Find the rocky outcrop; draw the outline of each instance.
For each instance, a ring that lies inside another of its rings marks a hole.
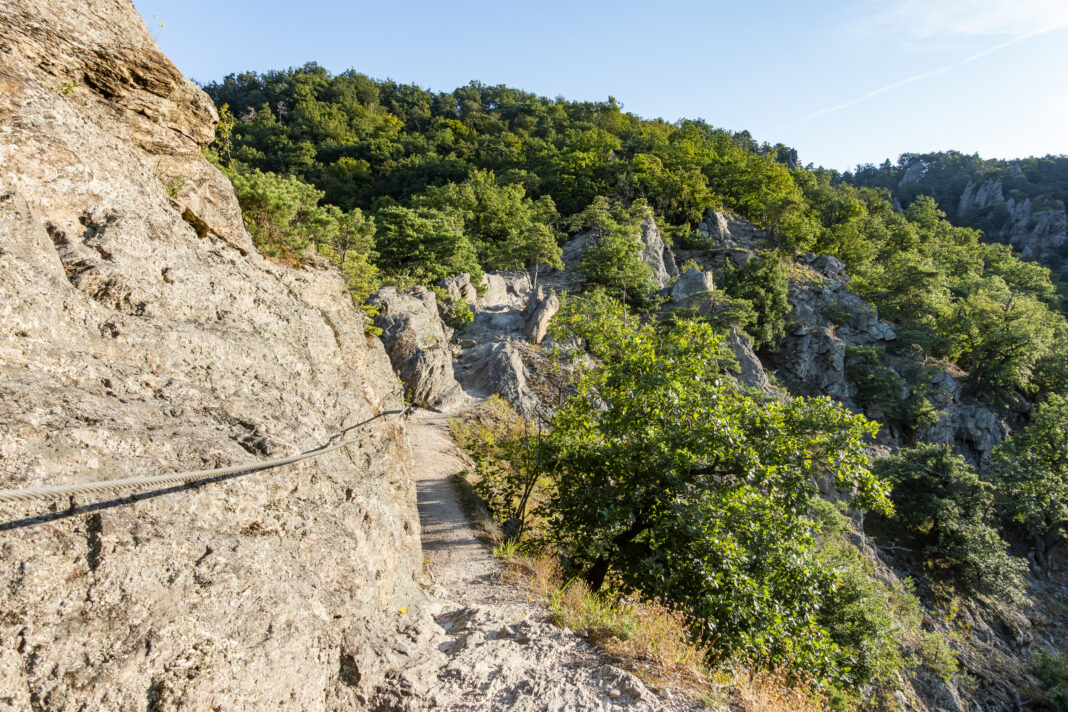
[[[791,389],[805,395],[826,395],[852,405],[850,380],[846,372],[846,355],[848,346],[871,345],[895,341],[896,334],[891,324],[878,319],[875,309],[848,289],[842,263],[834,257],[809,255],[810,265],[820,273],[821,279],[805,284],[791,284],[790,301],[793,306],[786,335],[778,355],[780,370]]]
[[[666,287],[672,278],[678,275],[678,270],[671,250],[665,242],[653,217],[649,215],[641,222],[641,242],[643,247],[641,257],[651,268],[654,280],[660,289]]]
[[[531,377],[538,381],[537,371],[545,359],[537,355],[537,350],[527,344],[540,344],[545,337],[550,320],[560,306],[559,298],[544,287],[533,288],[530,274],[523,272],[498,272],[485,275],[489,287],[475,311],[473,322],[457,335],[458,356],[456,362],[456,378],[470,395],[480,397],[496,394],[502,396],[525,417],[545,417],[549,412],[537,395]]]
[[[442,279],[439,284],[447,293],[450,299],[454,301],[465,300],[469,305],[474,306],[478,299],[477,288],[473,285],[470,273],[462,273],[456,276]]]
[[[585,251],[597,243],[597,230],[587,230],[573,236],[563,244],[561,258],[565,268],[557,270],[545,270],[539,279],[539,284],[560,291],[577,291],[581,289],[585,281],[582,275],[582,257]],[[653,215],[647,215],[640,224],[640,233],[634,236],[641,246],[640,258],[650,267],[656,287],[663,290],[679,273],[672,248],[664,241]]]
[[[939,411],[939,420],[923,430],[922,439],[928,442],[948,444],[964,451],[973,462],[980,462],[988,458],[994,450],[1008,435],[1008,428],[994,412],[964,394],[961,382],[946,371],[932,374],[929,392],[933,396],[933,404]]]
[[[282,268],[259,256],[248,238],[229,182],[202,158],[199,148],[213,137],[214,112],[209,100],[160,53],[127,0],[0,0],[0,488],[88,481],[222,466],[299,452],[323,444],[333,433],[401,404],[401,392],[380,342],[363,336],[367,320],[349,298],[336,272]],[[411,659],[392,651],[407,622],[417,618],[424,596],[415,583],[422,561],[409,453],[402,425],[374,424],[384,428],[358,444],[286,468],[112,501],[105,495],[52,503],[0,504],[0,695],[13,709],[338,709],[364,707]]]
[[[697,236],[704,240],[710,240],[715,243],[723,242],[731,237],[731,233],[727,215],[721,212],[714,210],[709,210],[701,222],[697,225]]]
[[[1025,179],[1019,166],[1013,166],[1003,177],[989,178],[981,183],[970,180],[962,193],[957,209],[959,218],[964,219],[975,213],[993,215],[997,210],[1003,214],[1004,220],[999,236],[1014,247],[1024,259],[1039,261],[1058,271],[1068,273],[1068,255],[1066,249],[1068,241],[1068,214],[1060,201],[1037,200],[1043,207],[1035,207],[1035,202],[1030,198],[1019,199],[1015,197],[1004,198],[1004,181],[1008,179],[1010,189],[1013,182]]]
[[[923,372],[924,368],[905,353],[892,357],[898,334],[892,324],[879,319],[875,309],[849,289],[843,262],[832,256],[807,255],[806,260],[818,276],[814,280],[791,284],[789,299],[792,305],[787,332],[776,355],[778,373],[789,388],[799,394],[829,396],[860,412],[855,375],[850,373],[850,349],[872,347],[886,353],[886,363]],[[1007,429],[995,412],[965,394],[960,380],[945,371],[932,372],[930,384],[912,384],[924,393],[939,412],[939,421],[917,433],[921,440],[950,444],[974,463],[981,461],[1006,437]],[[880,442],[893,447],[906,444],[889,425],[880,432]],[[879,405],[868,406],[866,415],[884,421],[886,415]],[[902,400],[914,397],[912,390],[902,381]]]
[[[670,301],[679,304],[684,303],[692,297],[712,291],[714,287],[714,278],[712,272],[691,267],[679,277],[670,290]]]
[[[546,296],[543,289],[539,289],[531,293],[526,307],[524,311],[524,335],[529,342],[536,345],[541,343],[547,334],[550,321],[560,308],[560,301],[555,293]]]
[[[977,185],[974,181],[969,180],[961,196],[958,207],[958,214],[963,215],[973,208],[986,209],[998,204],[1005,202],[1002,181],[998,179],[991,179]]]
[[[392,287],[383,287],[368,300],[379,311],[374,324],[382,330],[381,337],[395,371],[403,383],[409,399],[413,403],[439,409],[454,404],[462,398],[462,392],[453,374],[452,355],[449,346],[451,332],[441,320],[435,294],[420,285],[405,294]]]
[[[728,343],[739,365],[738,378],[743,384],[766,391],[771,389],[771,385],[762,363],[753,350],[752,342],[747,335],[736,327],[732,327],[728,335]]]
[[[495,394],[502,396],[524,417],[533,417],[544,409],[528,385],[527,372],[519,347],[509,338],[503,337],[483,343],[470,345],[464,352],[460,360],[461,380],[468,391],[473,395],[484,397]]]
[[[1068,272],[1068,258],[1065,247],[1068,242],[1068,215],[1063,207],[1034,210],[1030,198],[1019,203],[1011,197],[1004,205],[1010,216],[1009,220],[1001,233],[1024,259],[1041,261],[1062,272]]]

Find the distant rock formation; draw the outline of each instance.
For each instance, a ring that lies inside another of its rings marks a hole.
[[[1005,198],[1003,178],[991,178],[980,183],[970,180],[963,191],[958,206],[958,215],[962,218],[973,212],[988,212],[1000,209],[1004,215],[1004,222],[997,236],[1013,246],[1024,259],[1039,261],[1062,273],[1068,274],[1068,214],[1060,201],[1045,201],[1044,207],[1036,208],[1031,198],[1018,199],[1014,197]],[[1022,180],[1022,172],[1018,166],[1013,166],[1008,173],[1009,180]]]

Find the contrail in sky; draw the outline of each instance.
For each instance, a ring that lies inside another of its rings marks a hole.
[[[974,54],[960,61],[929,72],[919,74],[870,91],[855,99],[808,114],[787,125],[792,126],[809,119],[851,107],[874,97],[903,86],[946,73],[1010,46],[1042,34],[1064,28],[1064,24],[1059,24],[1023,34]]]

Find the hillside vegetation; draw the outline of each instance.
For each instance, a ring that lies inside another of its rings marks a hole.
[[[563,240],[582,230],[598,238],[581,259],[588,290],[568,297],[555,323],[558,342],[576,338],[593,358],[576,364],[571,396],[541,428],[478,433],[484,493],[532,551],[553,555],[595,592],[635,593],[685,611],[697,636],[721,663],[747,661],[822,689],[842,707],[891,706],[903,672],[948,679],[956,673],[948,635],[922,624],[925,603],[956,601],[986,612],[1013,609],[1027,599],[1029,574],[1048,571],[1068,527],[1068,329],[1050,272],[971,228],[952,224],[935,198],[919,195],[895,211],[889,185],[796,166],[795,153],[696,121],[646,120],[622,111],[616,101],[573,102],[475,83],[444,94],[310,65],[285,71],[234,75],[206,87],[223,116],[212,157],[231,177],[260,250],[293,263],[319,254],[340,267],[358,303],[381,285],[429,284],[457,273],[560,267]],[[901,434],[892,456],[871,461],[876,423],[825,398],[756,392],[732,380],[727,328],[743,328],[765,358],[775,355],[790,325],[788,294],[806,272],[798,257],[807,252],[837,256],[847,267],[850,287],[897,329],[893,347],[853,349],[850,364],[862,398]],[[758,257],[720,275],[711,313],[667,315],[635,236],[650,214],[676,246],[699,256],[714,246],[696,227],[712,208],[737,214],[762,230],[767,248]],[[933,372],[958,374],[975,400],[1006,415],[1017,432],[983,461],[968,461],[949,447],[923,442],[935,405],[925,395]],[[864,527],[883,545],[905,550],[912,579],[898,579],[871,551]],[[814,481],[827,482],[842,495],[837,505],[815,496]],[[1059,671],[1055,654],[1041,670]]]

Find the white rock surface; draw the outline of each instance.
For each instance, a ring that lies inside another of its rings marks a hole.
[[[0,0],[0,488],[78,482],[229,465],[307,450],[345,427],[401,404],[401,392],[379,341],[363,336],[367,319],[353,306],[337,273],[283,268],[258,256],[245,232],[229,182],[202,158],[199,147],[213,137],[214,111],[209,100],[159,52],[132,5],[127,0]],[[409,453],[402,426],[396,424],[357,445],[283,469],[116,502],[103,495],[54,503],[0,504],[0,694],[15,709],[62,710],[280,709],[329,710],[365,707],[383,681],[410,660],[392,652],[403,607],[415,614],[426,602],[416,582],[422,563]]]

